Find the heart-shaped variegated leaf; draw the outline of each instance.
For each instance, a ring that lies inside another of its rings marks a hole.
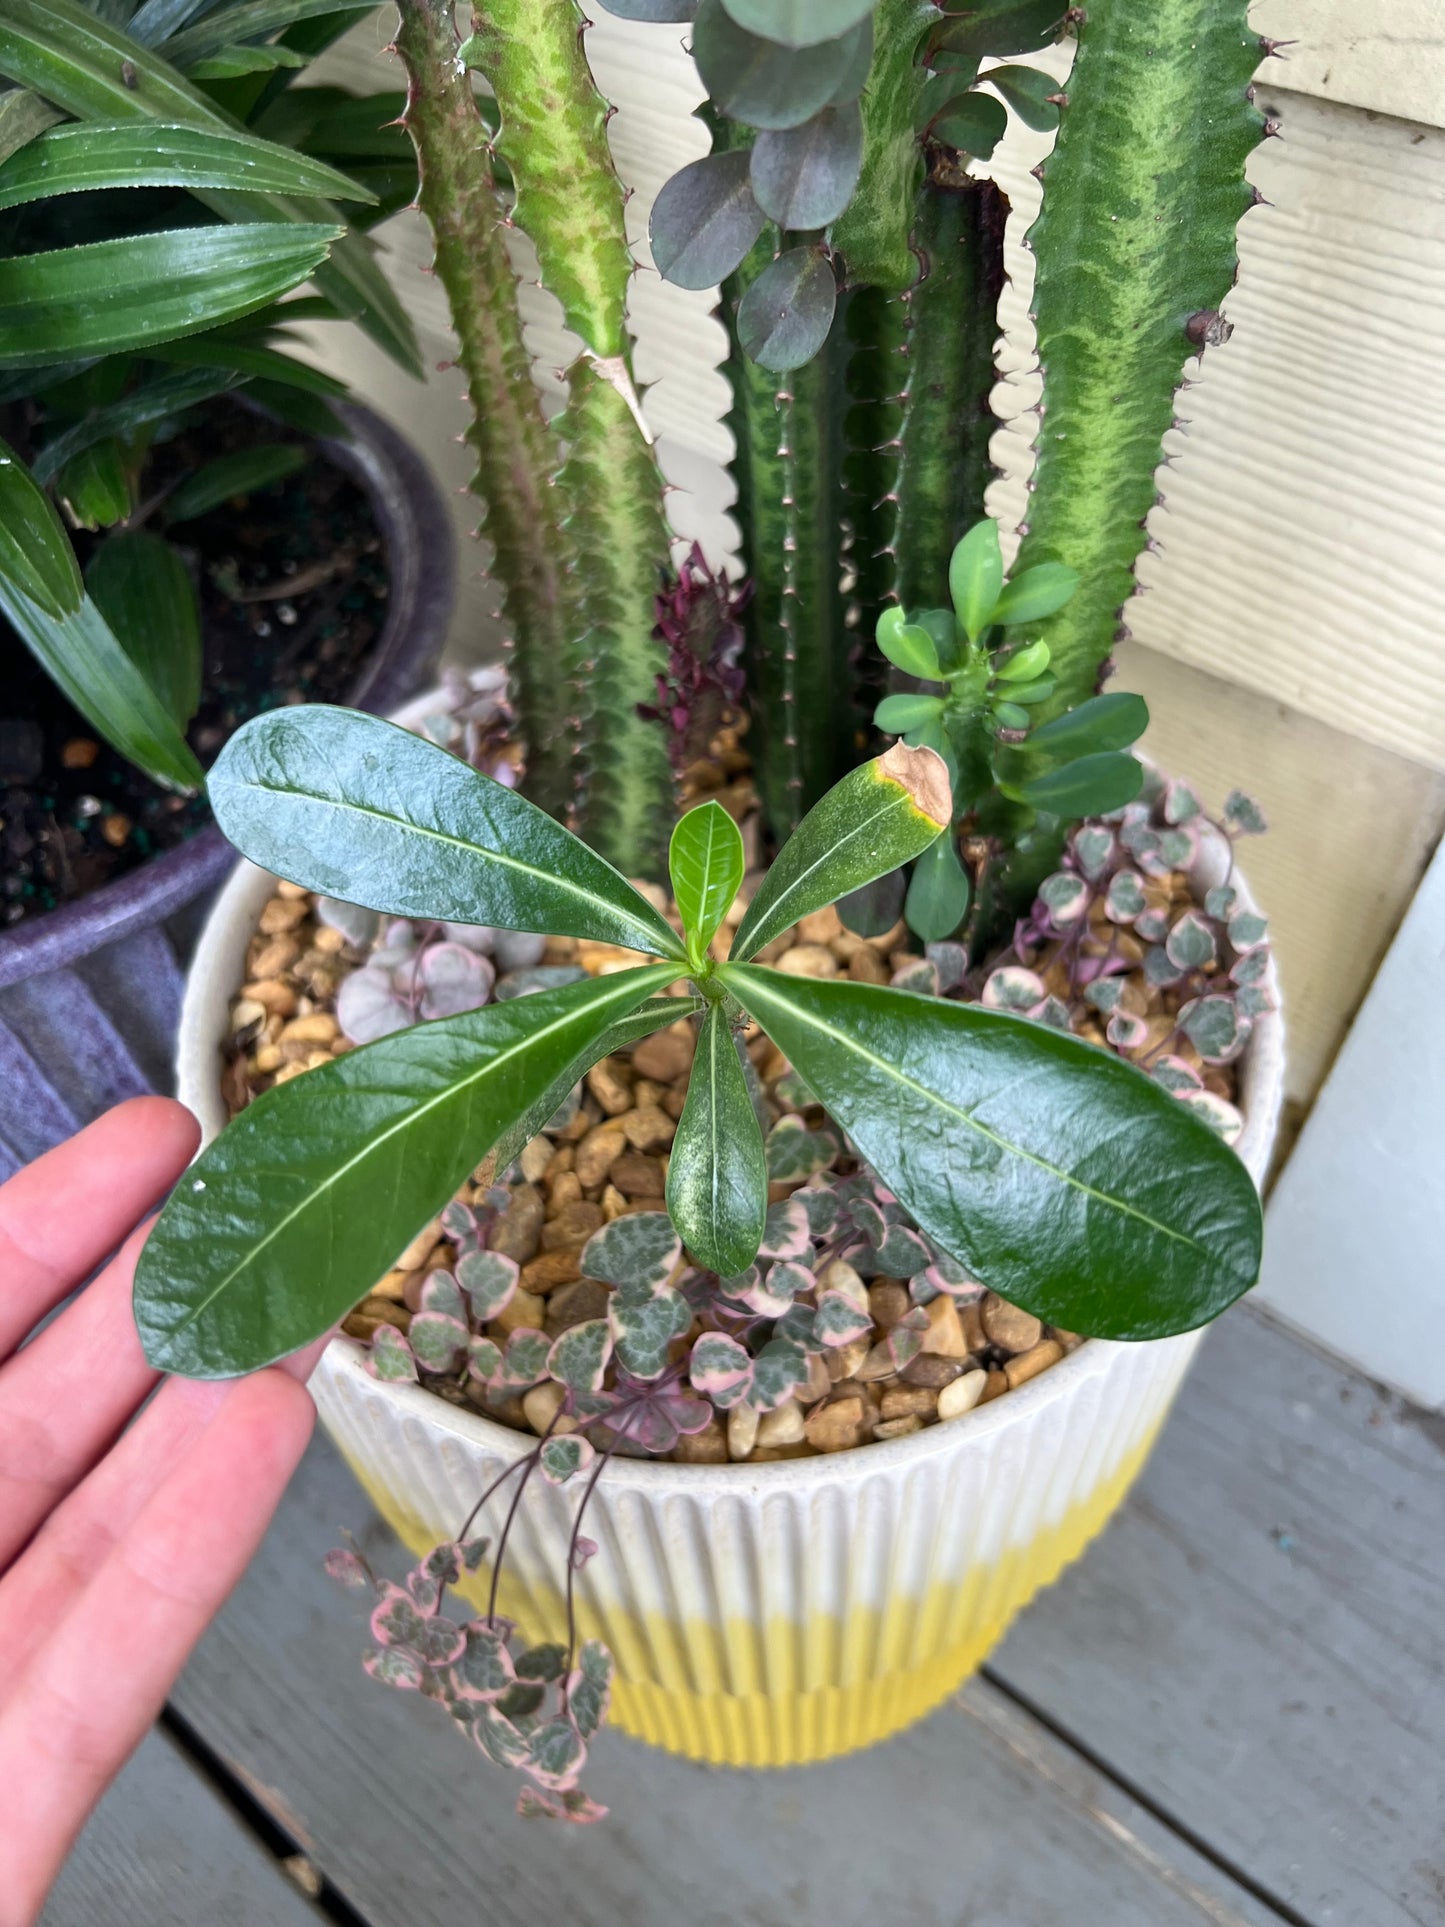
[[[796,978],[754,966],[727,966],[721,975],[747,1011],[761,1023],[927,1235],[1000,1295],[1067,1329],[1117,1339],[1150,1339],[1192,1329],[1216,1315],[1256,1282],[1262,1214],[1250,1174],[1206,1124],[1140,1070],[1067,1034],[997,1011],[860,984]]]
[[[510,1123],[626,1011],[674,974],[661,965],[580,983],[424,1025],[347,1054],[270,1091],[244,1110],[189,1170],[150,1235],[137,1268],[134,1299],[137,1324],[151,1364],[194,1377],[226,1377],[271,1363],[320,1335],[352,1307],[423,1224],[442,1209],[473,1166]]]
[[[689,1252],[699,1264],[728,1278],[744,1271],[757,1255],[765,1225],[768,1179],[764,1142],[725,1009],[719,1001],[710,1006],[702,1026],[683,1112],[672,1148],[667,1181],[667,1209]]]
[[[745,858],[741,834],[731,816],[717,801],[709,801],[685,813],[673,831],[669,851],[669,866],[673,892],[683,923],[689,958],[695,966],[700,965],[743,881]]]
[[[681,944],[660,913],[605,860],[519,794],[396,725],[351,710],[305,704],[256,717],[231,738],[211,771],[208,788],[216,818],[227,837],[256,863],[318,892],[397,915],[592,938],[670,957],[683,956]]]
[[[895,744],[887,753],[852,770],[812,808],[784,847],[756,893],[733,942],[734,957],[749,958],[801,918],[874,881],[921,854],[952,819],[952,797],[943,760],[932,751]]]

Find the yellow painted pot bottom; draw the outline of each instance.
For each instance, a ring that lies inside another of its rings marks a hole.
[[[854,1607],[845,1618],[816,1612],[805,1626],[782,1618],[760,1627],[741,1620],[690,1619],[680,1623],[653,1614],[643,1621],[578,1602],[580,1636],[604,1638],[618,1662],[612,1713],[614,1724],[637,1738],[701,1762],[738,1767],[782,1767],[818,1762],[882,1741],[940,1705],[980,1665],[1025,1605],[1096,1537],[1122,1502],[1154,1443],[1152,1432],[1115,1473],[1058,1521],[988,1565],[976,1566],[955,1583],[935,1586],[921,1598],[899,1595],[881,1609]],[[566,1640],[566,1609],[560,1593],[524,1587],[504,1568],[498,1611],[516,1620],[529,1641]],[[385,1492],[356,1465],[352,1467],[378,1510],[415,1556],[423,1556],[441,1536],[400,1511]],[[480,1613],[486,1611],[491,1577],[483,1572],[458,1588]]]

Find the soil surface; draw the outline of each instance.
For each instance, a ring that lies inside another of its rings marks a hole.
[[[240,722],[280,703],[346,700],[385,621],[388,580],[383,542],[367,496],[342,470],[316,457],[289,478],[178,526],[171,534],[198,588],[205,645],[203,700],[187,736],[205,766]],[[210,821],[204,798],[175,797],[130,767],[62,696],[6,622],[0,617],[0,927],[11,926],[84,895],[187,839]],[[256,444],[305,439],[228,401],[208,409],[206,422],[155,447],[143,482],[145,499],[217,456]],[[100,537],[80,532],[74,537],[82,568]],[[163,532],[163,522],[154,516],[143,525]]]

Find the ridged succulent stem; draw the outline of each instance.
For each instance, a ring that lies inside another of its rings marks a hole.
[[[926,76],[920,61],[924,38],[943,15],[932,0],[878,0],[874,15],[874,54],[863,99],[864,153],[861,177],[850,207],[832,231],[832,242],[845,260],[849,283],[896,293],[912,284],[919,270],[909,242],[914,203],[923,172],[916,122]]]
[[[1202,345],[1225,336],[1217,311],[1236,274],[1235,226],[1253,199],[1243,169],[1264,125],[1249,95],[1262,44],[1248,28],[1246,0],[1089,0],[1054,153],[1045,165],[1043,210],[1028,236],[1039,268],[1035,313],[1044,383],[1038,459],[1020,567],[1055,558],[1079,571],[1081,586],[1059,614],[1028,629],[1049,641],[1057,688],[1044,715],[1059,713],[1092,694],[1113,647],[1156,491],[1154,477],[1184,364]]]
[[[554,482],[559,450],[544,417],[523,337],[488,144],[459,48],[451,0],[398,0],[401,21],[396,44],[410,82],[404,120],[416,148],[420,171],[419,204],[433,229],[436,271],[448,298],[473,414],[465,436],[478,456],[472,488],[485,507],[479,532],[491,546],[506,620],[514,637],[513,690],[527,747],[527,794],[560,818],[570,807],[574,783],[568,718],[573,707],[559,670],[570,638],[566,589],[568,546]]]

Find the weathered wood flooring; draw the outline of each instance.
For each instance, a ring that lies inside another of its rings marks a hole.
[[[875,1750],[816,1768],[752,1775],[689,1766],[615,1735],[600,1743],[587,1784],[614,1811],[602,1829],[569,1831],[513,1818],[511,1779],[479,1762],[432,1707],[367,1682],[358,1669],[363,1607],[323,1578],[319,1558],[347,1523],[385,1560],[389,1539],[324,1441],[315,1445],[256,1564],[179,1686],[174,1732],[155,1736],[95,1816],[45,1916],[45,1927],[285,1927],[333,1919],[358,1927],[519,1927],[550,1917],[600,1927],[1015,1927],[1445,1927],[1445,1422],[1414,1411],[1245,1310],[1213,1333],[1137,1492],[1106,1536],[1029,1611],[981,1678],[921,1726]],[[286,1877],[280,1856],[302,1852],[326,1883],[313,1902]]]

